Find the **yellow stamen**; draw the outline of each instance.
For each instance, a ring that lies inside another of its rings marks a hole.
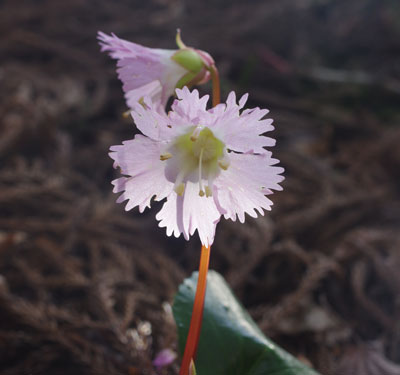
[[[204,196],[204,191],[202,181],[202,162],[204,150],[204,147],[202,147],[200,152],[199,159],[199,187],[200,189],[199,194],[201,197]]]
[[[161,154],[160,156],[160,160],[163,161],[167,160],[171,158],[172,158],[173,155],[172,154],[167,152],[168,153]]]
[[[142,105],[146,110],[147,106],[144,101],[144,97],[141,97],[138,101],[138,103]]]
[[[198,138],[201,132],[201,131],[203,128],[202,126],[198,125],[195,129],[190,137],[190,140],[193,142],[195,142]]]
[[[229,166],[229,161],[225,159],[222,159],[218,161],[218,165],[224,170],[227,170]]]
[[[212,195],[212,191],[209,186],[206,186],[205,189],[206,197],[211,197]]]
[[[185,188],[185,184],[183,183],[181,183],[174,188],[176,189],[174,189],[177,194],[177,195],[182,196],[183,196],[183,195]]]

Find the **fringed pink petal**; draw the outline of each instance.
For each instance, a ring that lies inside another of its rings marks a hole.
[[[276,159],[271,159],[269,154],[258,155],[246,154],[239,154],[229,153],[230,165],[226,171],[221,172],[214,182],[214,196],[217,206],[226,219],[230,219],[235,221],[237,216],[240,222],[244,222],[246,213],[252,217],[257,217],[257,212],[262,215],[264,214],[263,210],[270,210],[273,202],[264,195],[271,193],[271,189],[278,190],[282,189],[279,183],[283,181],[283,177],[279,174],[283,172],[283,168],[272,166]]]
[[[155,200],[161,200],[168,196],[173,189],[173,184],[165,178],[164,165],[160,158],[162,148],[161,144],[143,136],[139,135],[132,140],[126,141],[121,145],[111,147],[110,157],[115,161],[115,165],[121,168],[121,172],[130,177],[122,177],[113,181],[115,193],[123,192],[117,200],[118,203],[128,200],[125,210],[129,210],[139,205],[139,211],[142,212],[146,207],[150,207],[151,199],[155,196]]]
[[[216,206],[212,197],[200,197],[199,194],[198,184],[188,181],[183,196],[179,196],[175,193],[171,193],[166,202],[155,218],[160,221],[159,226],[166,228],[168,237],[174,234],[176,238],[182,233],[187,241],[197,229],[202,244],[207,247],[213,243],[216,225],[220,218],[220,213]]]

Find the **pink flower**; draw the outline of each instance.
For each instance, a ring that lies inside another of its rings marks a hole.
[[[153,365],[159,370],[171,364],[177,358],[177,354],[173,351],[172,350],[167,348],[168,349],[164,349],[158,353],[156,357],[153,361]]]
[[[269,112],[258,108],[242,110],[248,95],[243,96],[237,105],[234,92],[230,93],[226,103],[207,110],[208,95],[200,98],[197,90],[190,92],[188,88],[176,89],[177,98],[168,114],[157,112],[153,104],[148,98],[144,99],[144,105],[136,104],[132,115],[137,127],[143,134],[118,146],[112,146],[110,155],[125,176],[112,181],[115,193],[123,192],[118,199],[118,204],[128,199],[126,211],[138,206],[141,213],[148,206],[154,196],[156,201],[167,200],[156,217],[160,222],[158,226],[166,228],[167,235],[178,237],[182,232],[186,240],[197,230],[203,246],[210,246],[214,238],[216,225],[222,216],[230,220],[244,222],[246,213],[252,217],[271,209],[272,202],[264,195],[272,194],[271,189],[280,190],[283,168],[274,165],[278,163],[264,147],[274,146],[274,140],[261,134],[273,130],[272,119],[262,119]]]
[[[175,88],[203,83],[209,80],[210,76],[208,69],[214,62],[210,55],[205,52],[185,46],[181,40],[178,30],[177,41],[180,48],[176,50],[156,49],[149,48],[121,39],[113,34],[111,36],[98,31],[98,37],[101,47],[101,51],[108,51],[111,57],[118,60],[117,67],[118,76],[122,82],[128,107],[133,109],[136,103],[146,96],[150,97],[157,109],[163,111],[170,96],[174,94]]]

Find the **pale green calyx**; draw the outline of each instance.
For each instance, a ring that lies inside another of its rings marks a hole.
[[[182,89],[185,86],[191,87],[197,84],[204,83],[208,80],[210,76],[209,72],[211,67],[214,63],[212,58],[206,52],[194,49],[185,45],[181,38],[180,30],[178,28],[176,38],[176,42],[179,48],[171,57],[174,62],[185,69],[186,73],[180,77],[174,88]]]
[[[175,183],[175,192],[179,195],[183,195],[185,187],[185,177],[194,173],[198,176],[199,190],[199,195],[209,197],[212,195],[212,191],[211,186],[213,178],[217,175],[220,170],[226,170],[229,166],[229,161],[226,156],[225,148],[225,144],[215,136],[210,129],[199,125],[191,128],[189,132],[178,137],[168,151],[160,156],[161,161],[176,157],[179,164],[179,171]],[[208,181],[208,186],[203,186],[203,179]]]
[[[186,154],[187,158],[190,158],[196,161],[202,156],[202,162],[205,163],[217,162],[223,155],[225,144],[214,136],[213,132],[207,127],[202,128],[198,125],[193,131],[179,137],[176,141],[175,146],[182,152]]]
[[[189,48],[185,48],[179,50],[171,57],[174,61],[187,70],[192,73],[197,74],[201,72],[205,65],[201,57],[194,49]]]

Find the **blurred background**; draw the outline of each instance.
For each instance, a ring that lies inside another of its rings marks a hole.
[[[0,373],[5,375],[38,374],[155,374],[151,360],[165,347],[177,351],[175,328],[170,307],[179,283],[198,267],[200,242],[167,237],[154,218],[161,204],[156,204],[144,214],[125,212],[122,205],[116,205],[110,181],[117,175],[107,154],[110,146],[132,138],[137,131],[130,119],[124,119],[125,103],[113,60],[99,51],[95,33],[99,30],[151,47],[174,48],[175,31],[180,26],[185,44],[207,51],[213,56],[221,73],[223,100],[232,89],[239,95],[250,92],[250,106],[267,107],[275,120],[277,145],[273,151],[286,171],[283,191],[273,195],[274,211],[256,220],[248,218],[244,224],[223,220],[218,226],[210,267],[221,272],[266,335],[325,375],[400,375],[400,230],[400,4],[398,0],[270,0],[261,1],[125,0],[1,0],[0,11]],[[177,374],[178,361],[159,374]],[[202,86],[200,92],[210,92],[210,86]]]

